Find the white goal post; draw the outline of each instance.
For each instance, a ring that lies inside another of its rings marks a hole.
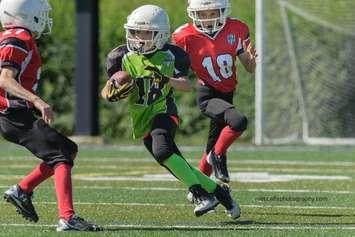
[[[256,0],[256,47],[259,55],[256,72],[255,91],[255,141],[256,145],[269,144],[286,144],[295,143],[337,145],[341,144],[350,145],[355,145],[355,17],[352,13],[355,6],[355,0],[323,0],[321,5],[319,0]]]

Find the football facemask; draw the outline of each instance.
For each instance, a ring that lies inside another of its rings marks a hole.
[[[225,26],[226,20],[229,15],[231,11],[230,5],[228,0],[189,0],[189,4],[187,10],[189,16],[193,21],[194,25],[198,31],[209,34],[212,34],[220,30]],[[200,17],[204,12],[205,11],[214,10],[218,11],[218,15],[216,17],[208,18],[204,18]]]

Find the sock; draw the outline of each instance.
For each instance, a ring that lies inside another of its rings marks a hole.
[[[216,190],[217,184],[217,183],[204,174],[199,170],[193,167],[192,168],[192,169],[195,175],[198,179],[201,184],[202,188],[206,190],[208,193],[212,193]]]
[[[73,168],[69,165],[64,163],[61,163],[56,166],[54,170],[55,185],[58,204],[59,213],[59,217],[65,219],[65,220],[69,220],[74,213],[73,204],[72,191],[71,168]]]
[[[228,126],[227,126],[223,128],[217,141],[214,147],[214,151],[216,155],[219,155],[226,154],[227,150],[232,143],[243,133],[241,132],[237,132]]]
[[[38,185],[53,175],[54,173],[53,169],[47,165],[43,162],[37,166],[24,178],[19,182],[19,185],[22,190],[27,193],[31,193]]]
[[[192,186],[200,183],[198,179],[195,175],[190,166],[182,157],[174,153],[168,159],[164,161],[163,165],[167,167],[169,170],[171,172],[183,183],[189,188]]]
[[[208,154],[204,153],[199,163],[198,168],[201,172],[208,176],[210,176],[212,172],[212,167],[209,163],[208,165],[207,159],[207,155]]]

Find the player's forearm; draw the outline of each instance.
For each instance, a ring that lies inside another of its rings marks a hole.
[[[255,73],[256,63],[255,59],[249,59],[248,61],[244,66],[247,71],[251,73],[254,73],[254,71]]]
[[[192,86],[187,77],[183,77],[175,78],[171,77],[169,81],[170,86],[171,86],[181,91],[188,92],[192,90]]]
[[[2,72],[0,76],[0,87],[6,91],[7,92],[17,97],[33,103],[35,100],[40,99],[38,96],[32,93],[21,86],[14,78],[10,76],[6,73]]]

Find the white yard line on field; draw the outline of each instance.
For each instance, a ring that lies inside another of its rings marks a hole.
[[[249,164],[272,165],[294,165],[317,166],[345,166],[343,167],[355,166],[355,162],[347,161],[319,161],[297,160],[269,160],[247,159],[243,159],[237,158],[239,159],[228,159],[228,164]],[[118,156],[117,158],[113,157],[102,157],[98,158],[80,157],[76,158],[82,162],[115,162],[120,163],[124,162],[141,163],[157,163],[152,157],[133,158]],[[16,160],[21,161],[36,161],[33,157],[28,156],[24,157],[0,157],[0,161],[6,161],[10,160],[12,161]],[[191,158],[187,157],[187,161],[199,161],[201,157],[195,158]]]
[[[243,192],[254,192],[259,193],[257,192],[266,193],[279,193],[277,192],[286,193],[318,193],[341,194],[355,194],[355,191],[339,190],[318,190],[296,189],[234,189],[232,190],[234,193]],[[74,189],[101,190],[120,190],[143,191],[186,191],[186,189],[184,188],[178,188],[156,187],[129,187],[107,186],[74,186]],[[45,187],[41,187],[41,189],[53,189],[53,187],[51,186],[43,186]],[[0,188],[8,188],[11,186],[9,185],[0,185]]]
[[[176,204],[154,203],[132,203],[112,202],[75,202],[75,205],[82,205],[103,206],[140,206],[161,207],[190,207],[193,205],[191,204],[180,204],[174,203]],[[344,210],[355,210],[355,207],[333,206],[298,206],[276,205],[240,205],[241,207],[246,208],[254,208],[267,209],[271,208],[276,209],[274,208],[283,209],[317,209]],[[33,202],[34,204],[39,205],[57,205],[57,202]],[[5,203],[5,201],[0,201],[0,203]]]
[[[236,193],[239,192],[267,192],[271,193],[275,192],[290,193],[320,193],[341,194],[355,194],[355,191],[335,190],[316,190],[296,189],[233,189],[232,191]],[[78,189],[86,189],[91,190],[89,189],[96,190],[94,189],[103,190],[110,190],[114,189],[121,190],[142,191],[186,191],[186,189],[184,188],[177,188],[155,187],[151,187],[147,188],[141,187],[125,187],[105,186],[76,186],[73,188]],[[0,188],[8,188],[11,186],[7,185],[0,185]],[[53,187],[52,187],[44,186],[46,187],[41,187],[41,189],[53,189]]]
[[[339,224],[330,224],[314,225],[310,224],[306,225],[293,224],[295,225],[287,224],[284,225],[280,224],[271,224],[267,225],[249,224],[248,225],[236,223],[234,226],[224,226],[218,225],[214,226],[208,225],[170,225],[132,224],[118,224],[104,225],[104,227],[111,231],[115,229],[130,230],[130,229],[155,230],[252,230],[267,230],[265,229],[272,230],[317,230],[321,229],[332,230],[355,230],[355,226],[350,226]],[[3,227],[31,227],[44,228],[42,227],[55,228],[57,225],[43,224],[29,224],[7,223],[1,223],[0,226]]]

